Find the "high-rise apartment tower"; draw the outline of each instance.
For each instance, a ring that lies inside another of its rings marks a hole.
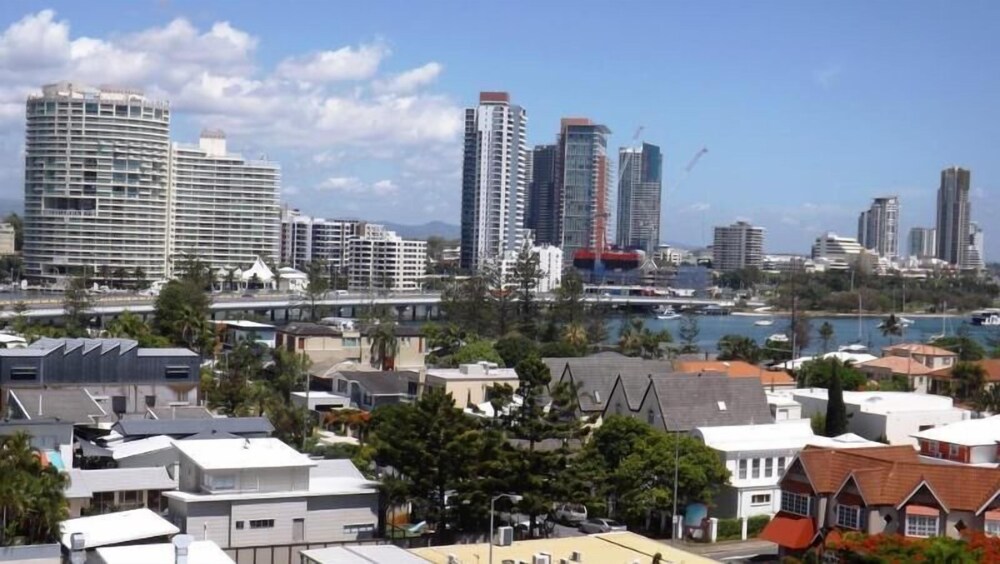
[[[639,148],[621,148],[619,152],[619,170],[620,180],[618,188],[617,241],[618,247],[644,250],[650,254],[659,244],[662,183],[662,154],[658,146],[644,142]]]
[[[899,226],[899,201],[897,196],[889,196],[875,198],[869,210],[865,211],[860,214],[858,225],[858,241],[864,248],[875,251],[884,258],[893,259],[898,256]]]
[[[966,254],[970,230],[969,225],[971,214],[969,197],[971,171],[956,166],[942,170],[940,187],[938,191],[937,206],[937,258],[962,268],[966,266]]]

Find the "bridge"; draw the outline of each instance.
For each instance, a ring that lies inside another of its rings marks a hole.
[[[441,300],[441,293],[400,293],[376,296],[366,292],[354,292],[343,294],[331,292],[323,299],[316,300],[314,304],[344,317],[355,317],[358,309],[370,306],[390,306],[402,310],[408,309],[413,319],[430,317],[438,312]],[[224,318],[230,313],[254,313],[270,315],[273,320],[289,319],[288,311],[311,308],[313,304],[305,295],[262,293],[258,294],[212,294],[210,308],[213,318]],[[732,304],[718,300],[683,297],[597,295],[585,295],[583,302],[635,307],[680,306],[697,308],[711,306],[723,307]],[[9,319],[17,315],[15,311],[16,304],[23,304],[25,317],[33,319],[56,319],[66,314],[62,306],[62,296],[57,294],[20,299],[14,294],[0,298],[0,319]],[[99,295],[93,297],[90,312],[100,317],[113,317],[127,311],[146,317],[154,312],[155,297],[135,294]],[[538,296],[540,302],[551,302],[555,300],[554,294],[543,294]],[[274,312],[285,312],[277,317]]]

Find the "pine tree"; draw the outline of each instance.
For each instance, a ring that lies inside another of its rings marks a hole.
[[[839,367],[836,363],[832,365],[832,370],[827,397],[827,410],[825,424],[825,434],[829,437],[833,437],[838,436],[847,432],[847,417],[846,408],[843,397],[843,389],[839,371]]]

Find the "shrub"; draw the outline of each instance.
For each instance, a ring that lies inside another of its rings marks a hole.
[[[753,538],[758,537],[771,519],[769,515],[761,515],[757,516],[751,517],[748,520],[748,537]]]
[[[726,540],[737,540],[741,539],[741,528],[742,530],[740,519],[733,518],[731,519],[719,519],[717,540],[721,541]]]

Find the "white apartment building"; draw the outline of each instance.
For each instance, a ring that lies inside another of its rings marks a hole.
[[[518,249],[524,236],[524,220],[528,159],[526,136],[527,113],[524,109],[511,103],[507,92],[481,92],[478,106],[466,109],[461,228],[461,267],[477,271],[483,264],[503,258],[503,252]]]
[[[227,153],[225,133],[207,130],[202,132],[198,147],[174,143],[171,150],[170,259],[174,260],[186,256],[197,257],[214,269],[246,267],[260,257],[277,261],[280,250],[280,168],[273,162],[247,160],[237,154]]]
[[[13,225],[9,223],[0,223],[0,256],[12,255],[16,253],[16,247],[15,243],[16,239],[16,232]]]
[[[363,231],[364,223],[358,220],[349,220],[316,218],[300,214],[297,210],[286,210],[282,218],[281,262],[290,266],[301,269],[313,261],[320,261],[326,263],[330,272],[341,272],[348,266],[349,241]]]
[[[886,196],[875,198],[869,210],[861,212],[858,223],[858,242],[865,248],[871,250],[888,259],[892,260],[898,256],[899,228],[899,200],[897,196]]]
[[[531,246],[530,252],[538,258],[538,265],[541,276],[535,292],[542,293],[549,293],[560,287],[561,283],[563,264],[563,252],[559,247],[548,245]],[[500,263],[502,280],[507,280],[515,267],[519,251],[508,251],[503,254],[503,259]],[[529,240],[524,244],[530,244]]]
[[[814,435],[809,418],[766,424],[711,427],[697,427],[692,434],[717,452],[731,475],[729,483],[722,487],[716,497],[713,515],[722,518],[746,518],[758,515],[773,515],[781,509],[780,479],[796,455],[807,445],[835,448],[853,448],[884,445],[849,434],[831,438]]]
[[[832,232],[828,232],[816,238],[811,250],[811,256],[814,261],[822,261],[829,269],[845,268],[856,262],[864,249],[860,243],[855,239],[847,237],[842,237]]]
[[[721,226],[715,227],[712,251],[713,268],[721,271],[730,271],[745,268],[761,268],[763,264],[763,251],[764,231],[762,227],[753,226],[746,222],[740,221],[728,226]]]
[[[404,239],[380,225],[366,224],[363,229],[363,233],[349,241],[349,288],[360,290],[415,291],[421,288],[426,269],[427,257],[427,245],[426,241]]]
[[[44,86],[40,95],[30,95],[26,107],[24,254],[26,275],[32,279],[56,282],[89,269],[94,272],[124,269],[131,278],[138,271],[148,279],[163,278],[166,273],[167,228],[169,196],[169,133],[170,111],[168,102],[148,99],[140,91],[109,88],[95,89],[66,81]]]
[[[162,494],[169,499],[169,518],[182,531],[216,543],[223,548],[329,542],[347,542],[373,538],[378,524],[378,498],[377,483],[365,479],[348,460],[313,460],[275,438],[241,439],[178,440],[173,446],[179,451],[179,469],[178,490]]]

